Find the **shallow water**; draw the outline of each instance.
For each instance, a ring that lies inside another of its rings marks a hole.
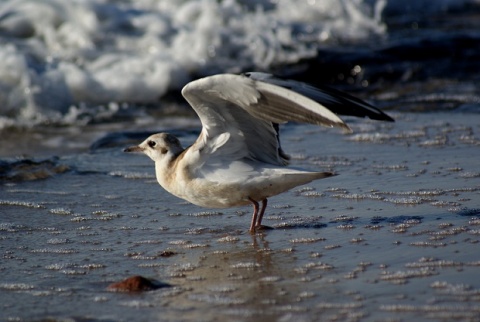
[[[221,210],[202,209],[169,195],[155,181],[153,163],[147,157],[123,154],[121,150],[132,138],[110,137],[111,142],[90,152],[62,156],[50,162],[68,168],[43,180],[4,180],[0,188],[0,246],[3,257],[0,266],[0,312],[3,320],[73,319],[78,320],[209,320],[262,321],[266,319],[311,321],[324,320],[368,321],[377,320],[454,320],[477,321],[480,311],[479,253],[480,201],[480,115],[469,113],[412,114],[396,112],[394,124],[348,119],[354,134],[342,134],[336,130],[293,124],[283,127],[284,149],[292,154],[294,166],[337,171],[339,176],[318,181],[270,199],[264,224],[275,228],[252,236],[247,232],[251,211],[250,207]],[[155,291],[129,294],[106,291],[107,285],[133,275],[142,275],[172,285]],[[181,137],[187,143],[195,139],[195,131],[185,131]]]

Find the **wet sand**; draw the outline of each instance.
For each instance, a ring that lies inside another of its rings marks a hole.
[[[0,315],[3,320],[86,320],[264,321],[268,320],[289,321],[387,321],[480,320],[480,254],[478,250],[480,236],[480,116],[476,114],[450,113],[410,114],[398,113],[394,124],[349,119],[355,133],[346,135],[335,130],[301,125],[288,125],[283,128],[283,147],[293,156],[292,165],[311,169],[334,170],[339,176],[318,181],[270,199],[263,224],[276,228],[251,236],[248,232],[251,207],[216,210],[199,208],[167,194],[155,181],[153,163],[146,157],[123,154],[121,140],[92,152],[59,157],[51,162],[69,169],[42,180],[20,181],[4,180],[0,187],[0,247],[3,258],[0,264]],[[107,291],[108,285],[134,275],[140,275],[172,285],[153,291],[129,294]],[[196,137],[187,131],[182,139],[189,143]]]

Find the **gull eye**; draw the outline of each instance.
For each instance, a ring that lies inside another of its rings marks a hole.
[[[151,140],[147,142],[148,146],[152,148],[154,148],[156,146],[156,142]]]

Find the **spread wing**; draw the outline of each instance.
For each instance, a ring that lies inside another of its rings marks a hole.
[[[203,127],[202,131],[198,139],[189,149],[189,158],[201,167],[207,162],[209,166],[216,162],[220,166],[232,161],[246,158],[276,165],[287,165],[287,158],[281,149],[278,133],[278,123],[284,123],[288,121],[294,121],[341,128],[350,130],[348,126],[336,115],[320,104],[305,96],[280,86],[243,75],[219,74],[194,81],[183,87],[182,94],[199,116]]]
[[[348,94],[331,88],[325,87],[317,88],[302,82],[287,80],[275,77],[271,74],[255,72],[246,73],[246,76],[258,81],[266,82],[270,84],[280,86],[289,89],[305,96],[315,101],[324,106],[336,114],[361,117],[367,117],[371,119],[393,122],[395,120],[377,108],[371,105],[366,102]]]

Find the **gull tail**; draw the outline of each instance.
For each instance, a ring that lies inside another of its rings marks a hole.
[[[309,183],[313,181],[322,179],[338,175],[332,172],[319,172],[297,171],[284,173],[283,178],[283,185],[289,188],[285,190],[291,189],[297,186],[303,185]]]

